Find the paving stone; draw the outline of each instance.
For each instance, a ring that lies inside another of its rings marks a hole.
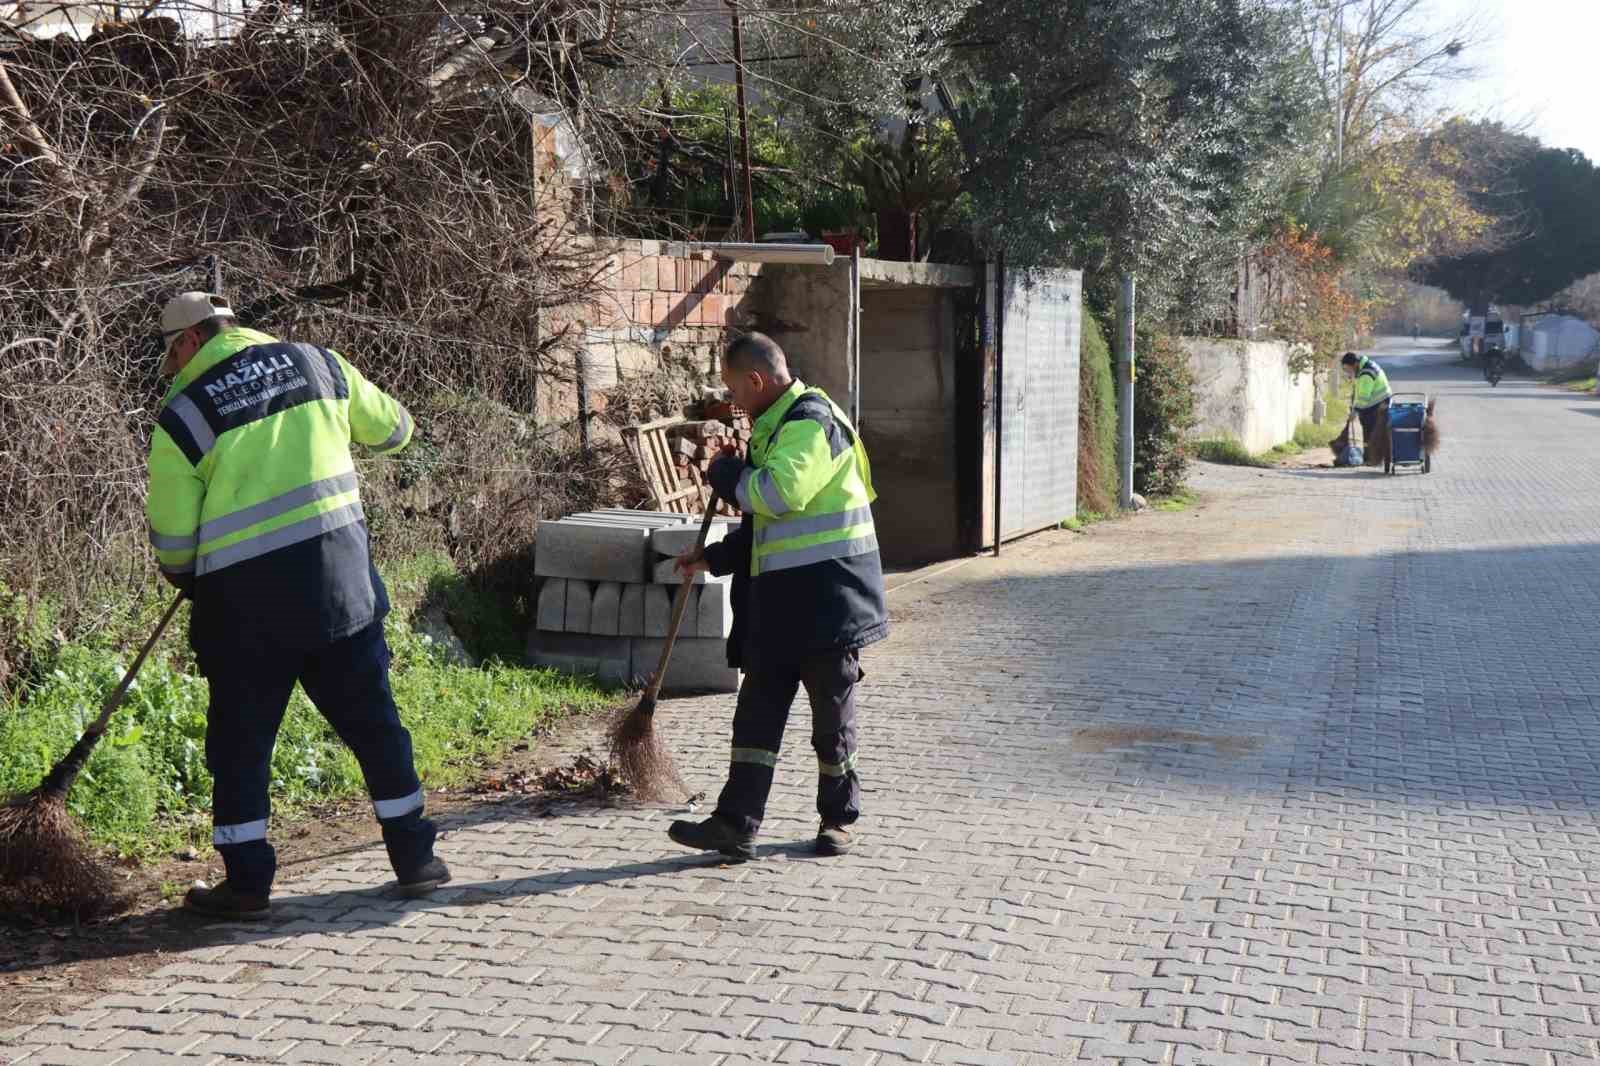
[[[696,546],[699,536],[700,516],[695,516],[693,520],[682,525],[659,528],[653,531],[651,537],[651,548],[656,555],[669,557],[664,561],[669,563],[677,557],[691,550]],[[738,524],[730,519],[720,518],[713,520],[706,537],[706,544],[720,543]]]
[[[734,865],[671,846],[663,824],[684,810],[561,799],[544,806],[506,804],[445,815],[439,849],[458,879],[428,902],[400,903],[365,895],[391,878],[381,846],[281,875],[279,891],[295,916],[260,930],[217,929],[219,939],[139,981],[10,1036],[4,1054],[24,1062],[111,1063],[215,1038],[234,1051],[326,1066],[541,1062],[1009,1063],[1504,1064],[1590,1062],[1600,1033],[1600,818],[1600,571],[1592,564],[1600,506],[1591,414],[1567,394],[1511,380],[1491,392],[1466,369],[1389,367],[1398,388],[1420,379],[1452,419],[1433,475],[1195,466],[1190,510],[1147,514],[1085,533],[1048,532],[891,592],[892,638],[865,650],[858,700],[863,810],[851,856],[814,859],[816,780],[804,693],[797,697],[761,836],[762,861]],[[691,792],[715,796],[726,774],[733,699],[722,694],[664,702],[658,722]],[[618,594],[615,658],[645,663],[643,565]],[[538,752],[550,766],[604,743],[599,720],[575,723]],[[704,584],[693,638],[721,665],[724,641],[710,638]],[[598,644],[551,645],[602,660]]]
[[[593,586],[587,581],[569,580],[567,585],[562,630],[568,633],[587,634],[596,632],[592,627]]]
[[[669,626],[672,609],[673,590],[659,584],[651,584],[644,587],[644,637],[665,638]]]
[[[619,622],[618,633],[622,636],[645,636],[645,609],[647,585],[640,583],[622,585],[619,609]]]
[[[724,639],[679,638],[674,644],[662,690],[670,694],[703,693],[731,693],[738,691],[740,673],[727,666],[727,645]],[[665,641],[641,637],[632,642],[633,672],[635,678],[648,678],[656,671]]]
[[[674,587],[682,583],[682,576],[675,568],[675,558],[664,558],[657,561],[652,568],[651,583]],[[691,584],[702,585],[728,580],[725,576],[721,578],[710,575],[706,570],[695,574]]]
[[[621,636],[622,585],[613,581],[596,584],[593,593],[590,622],[588,632],[597,635]]]
[[[594,518],[631,521],[653,529],[683,525],[698,522],[699,516],[675,512],[651,511],[614,508],[575,513],[572,518]]]
[[[732,592],[732,578],[728,577],[701,585],[698,604],[696,635],[704,639],[718,639],[725,640],[731,635],[733,623]]]
[[[535,576],[595,581],[639,582],[647,580],[653,559],[649,545],[650,525],[606,518],[585,518],[540,521],[536,531]]]
[[[566,599],[569,582],[566,578],[547,578],[541,583],[537,600],[536,619],[536,629],[557,634],[566,630]]]
[[[631,646],[629,638],[569,633],[553,633],[536,630],[529,635],[528,659],[531,664],[578,675],[596,677],[604,683],[616,685],[626,684],[629,679]]]

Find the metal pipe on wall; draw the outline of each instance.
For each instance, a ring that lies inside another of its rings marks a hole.
[[[994,376],[994,432],[995,436],[994,457],[994,556],[1000,556],[1002,539],[1003,425],[1003,376],[1006,287],[1005,257],[1003,249],[997,257],[991,290],[995,345]]]
[[[735,261],[764,262],[784,264],[830,266],[836,258],[835,250],[828,245],[769,243],[711,242],[689,243],[685,242],[670,242],[665,250],[668,257],[684,257],[703,252],[713,258]]]
[[[1119,505],[1124,510],[1133,508],[1134,425],[1133,410],[1136,285],[1134,274],[1128,273],[1123,276],[1118,303],[1117,359],[1119,434],[1118,462],[1119,466]]]
[[[861,407],[862,395],[861,372],[861,325],[862,315],[860,246],[852,248],[849,285],[848,356],[850,363],[850,386],[851,420],[858,435],[861,428]]]

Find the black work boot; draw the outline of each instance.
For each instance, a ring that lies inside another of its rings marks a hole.
[[[692,849],[704,851],[716,851],[727,857],[741,861],[751,860],[756,857],[755,834],[745,834],[719,815],[714,815],[702,822],[674,821],[669,829],[669,836],[674,842]]]
[[[184,897],[184,907],[189,911],[209,917],[230,920],[258,920],[270,916],[269,896],[267,892],[253,893],[235,891],[225,880],[216,886],[210,888],[197,885],[189,890]]]
[[[437,888],[451,880],[451,873],[446,864],[434,857],[415,871],[405,875],[398,875],[398,894],[405,898],[422,898],[428,896]]]
[[[816,853],[821,856],[839,856],[847,853],[853,845],[853,836],[847,827],[822,823],[816,839]]]

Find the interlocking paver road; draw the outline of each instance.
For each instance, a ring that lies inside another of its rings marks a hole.
[[[801,713],[780,775],[765,862],[718,867],[665,842],[666,810],[578,809],[553,818],[519,817],[514,808],[454,826],[443,848],[459,880],[430,903],[397,903],[374,893],[387,874],[377,848],[282,887],[280,918],[263,928],[230,930],[125,992],[5,1037],[5,1055],[20,1063],[453,1063],[1044,1063],[1570,1063],[1597,1059],[1600,999],[1600,766],[1600,465],[1600,401],[1509,381],[1493,392],[1467,372],[1439,367],[1394,373],[1438,392],[1447,442],[1434,475],[1390,478],[1346,471],[1202,470],[1206,506],[1077,535],[1056,532],[895,594],[896,637],[869,655],[863,712],[868,812],[858,853],[828,862],[807,858],[812,772]],[[669,702],[661,716],[695,785],[714,790],[724,766],[730,699]]]

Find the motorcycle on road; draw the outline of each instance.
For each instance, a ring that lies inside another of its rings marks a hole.
[[[1504,375],[1505,353],[1503,343],[1492,342],[1485,345],[1482,338],[1474,338],[1474,345],[1481,354],[1484,378],[1493,387],[1497,387]]]

